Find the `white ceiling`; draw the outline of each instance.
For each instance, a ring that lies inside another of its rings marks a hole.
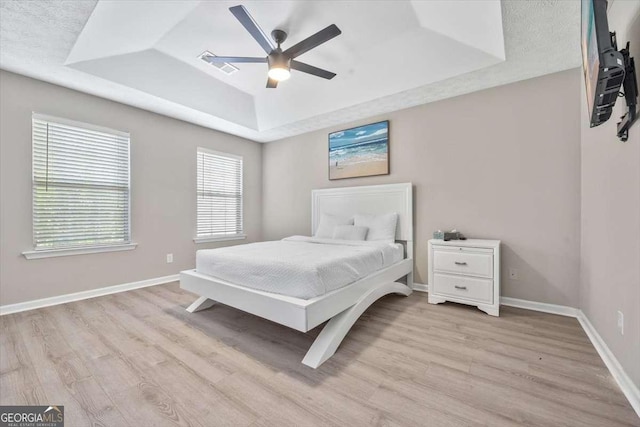
[[[265,142],[490,87],[579,66],[579,1],[447,1],[242,1],[244,5],[267,34],[276,27],[290,33],[283,47],[290,46],[334,22],[343,34],[298,58],[303,61],[339,74],[330,81],[293,71],[291,78],[276,89],[266,89],[266,64],[236,64],[240,71],[228,76],[197,58],[205,49],[219,55],[264,56],[264,52],[227,9],[241,2],[218,1],[32,1],[0,0],[0,68],[23,74],[258,141]]]

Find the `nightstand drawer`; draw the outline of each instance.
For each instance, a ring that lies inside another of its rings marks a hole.
[[[447,250],[439,250],[435,249],[433,253],[434,271],[439,272],[446,272],[459,274],[463,274],[493,278],[493,255],[490,253],[474,253],[461,251]]]
[[[483,302],[489,304],[493,304],[493,280],[461,276],[457,276],[442,274],[434,274],[434,280],[431,285],[435,293],[478,302]]]

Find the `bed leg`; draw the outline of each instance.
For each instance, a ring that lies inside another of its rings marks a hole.
[[[195,301],[186,309],[188,312],[192,313],[203,310],[209,308],[215,304],[215,301],[212,300],[206,297],[201,296]]]
[[[397,282],[393,282],[371,289],[369,293],[365,294],[359,301],[348,309],[333,317],[327,324],[316,339],[305,356],[302,362],[303,364],[313,368],[317,368],[334,354],[340,344],[353,325],[366,309],[376,301],[387,294],[395,293],[407,296],[412,293],[412,289],[404,284]]]

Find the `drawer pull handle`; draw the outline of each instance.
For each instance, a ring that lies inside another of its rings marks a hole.
[[[455,285],[454,287],[457,289],[463,290],[467,290],[467,288],[468,287],[464,286]]]
[[[465,266],[467,265],[467,262],[458,262],[456,261],[455,263],[456,265]]]

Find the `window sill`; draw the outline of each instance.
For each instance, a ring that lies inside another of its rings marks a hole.
[[[96,253],[133,250],[137,247],[137,243],[130,243],[125,244],[102,246],[80,247],[72,248],[38,250],[25,251],[21,253],[28,259],[37,259],[54,257],[78,255]]]
[[[216,242],[228,241],[239,240],[244,240],[247,236],[244,234],[239,234],[237,235],[218,236],[208,237],[197,237],[192,240],[197,244],[201,243]]]

